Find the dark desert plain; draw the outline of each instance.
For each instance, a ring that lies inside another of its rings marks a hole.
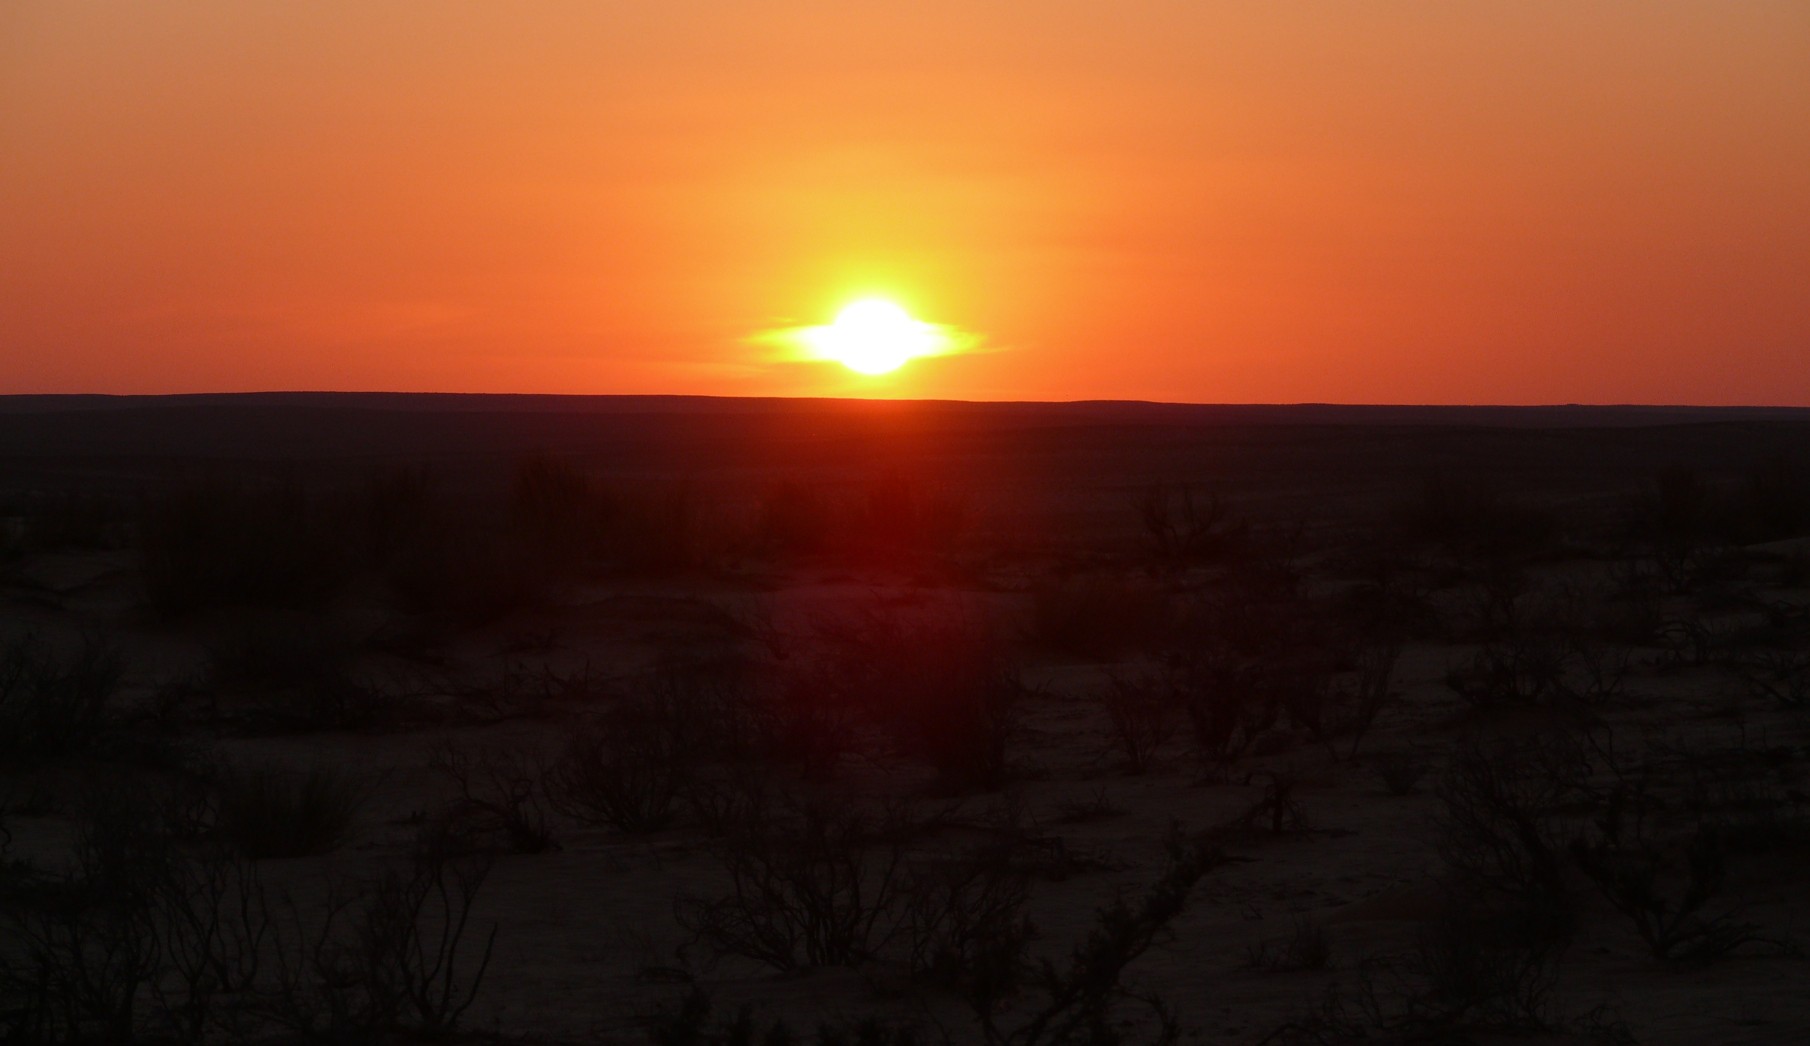
[[[1,1026],[19,1041],[974,1042],[1793,1042],[1810,1038],[1804,874],[1810,850],[1810,413],[1792,409],[1294,407],[269,393],[265,395],[0,398],[4,648],[0,655]]]

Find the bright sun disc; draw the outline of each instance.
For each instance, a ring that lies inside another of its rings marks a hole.
[[[914,357],[938,354],[944,347],[945,339],[936,325],[918,321],[897,304],[883,299],[863,299],[845,306],[828,325],[806,329],[803,333],[806,343],[821,358],[837,361],[854,371],[871,375],[883,374],[897,369]]]

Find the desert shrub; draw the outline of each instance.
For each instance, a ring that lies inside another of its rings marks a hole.
[[[1123,577],[1096,576],[1047,582],[1031,588],[1031,606],[1027,632],[1031,640],[1048,649],[1073,656],[1098,659],[1111,658],[1127,650],[1158,646],[1169,625],[1169,598],[1160,588]]]
[[[894,469],[872,476],[864,482],[854,506],[848,532],[857,552],[864,549],[883,556],[941,555],[954,551],[969,521],[969,506],[965,498],[956,491],[934,487],[921,480]]]
[[[1028,872],[1014,857],[1015,834],[1008,830],[1000,843],[967,851],[945,851],[927,844],[930,824],[893,805],[873,811],[784,796],[759,796],[746,803],[715,852],[731,879],[730,893],[716,899],[684,894],[674,908],[682,926],[717,952],[744,956],[783,970],[858,963],[885,956],[900,958],[919,979],[946,986],[971,986],[1007,977],[1020,961],[1030,930],[1022,914],[1028,895]]]
[[[369,794],[369,785],[352,774],[318,765],[302,770],[278,766],[225,767],[218,770],[211,784],[211,809],[206,816],[211,823],[211,835],[252,859],[306,857],[332,852],[346,839]]]
[[[1652,773],[1675,785],[1677,809],[1690,825],[1710,828],[1729,855],[1788,852],[1810,847],[1810,801],[1802,789],[1805,766],[1801,750],[1791,745],[1764,746],[1742,743],[1724,748],[1655,744]]]
[[[77,837],[74,867],[58,878],[36,884],[36,889],[8,898],[0,914],[9,925],[8,946],[0,955],[0,1023],[9,1040],[48,1042],[134,1041],[148,989],[160,972],[161,958],[153,900],[158,878],[169,859],[168,843],[135,823],[132,810],[119,802],[99,810]]]
[[[211,687],[228,696],[252,725],[265,729],[303,731],[355,729],[387,723],[398,711],[399,700],[358,669],[359,644],[330,623],[315,618],[249,625],[228,633],[211,651]]]
[[[1390,794],[1396,796],[1405,796],[1414,792],[1432,765],[1431,758],[1425,753],[1412,750],[1377,753],[1369,758],[1369,763]]]
[[[531,854],[556,849],[557,841],[548,814],[545,780],[548,772],[540,759],[528,752],[497,747],[467,750],[446,742],[435,747],[430,757],[430,768],[456,788],[457,796],[448,812],[451,823],[477,835],[501,838],[512,852]]]
[[[677,485],[642,492],[637,496],[624,498],[616,526],[611,533],[612,549],[611,560],[617,568],[631,575],[667,575],[711,566],[732,540],[734,525],[721,515],[722,504],[705,497],[687,485]]]
[[[1531,1033],[1543,1032],[1554,1026],[1549,1001],[1559,975],[1557,963],[1564,949],[1561,943],[1509,932],[1489,913],[1478,915],[1460,903],[1425,930],[1405,972],[1417,983],[1404,994],[1399,1012],[1392,1017],[1380,1008],[1373,1010],[1373,1024],[1408,1029],[1465,1029]]]
[[[803,754],[809,766],[824,770],[853,746],[862,727],[878,728],[902,754],[931,763],[946,789],[992,789],[1002,783],[1008,771],[1008,744],[1016,727],[1018,710],[1029,690],[1005,656],[1006,652],[987,624],[959,608],[939,607],[916,613],[870,607],[815,623],[800,656],[783,676],[775,696],[773,730],[787,750]]]
[[[1751,543],[1777,540],[1810,533],[1810,470],[1803,461],[1777,456],[1753,464],[1744,475],[1734,497],[1734,521],[1731,528],[1738,540]]]
[[[0,1031],[10,1041],[45,1042],[210,1041],[211,1035],[230,1035],[227,1000],[249,989],[258,970],[260,948],[269,927],[263,889],[253,865],[217,847],[177,848],[163,831],[159,815],[143,796],[112,792],[94,798],[76,841],[73,866],[55,877],[37,877],[0,900],[0,923],[10,924],[9,947],[0,957]]]
[[[1136,506],[1149,552],[1158,564],[1171,567],[1219,561],[1242,550],[1250,534],[1249,523],[1237,516],[1219,494],[1188,484],[1157,484],[1146,488],[1140,495]]]
[[[411,465],[373,470],[349,496],[348,524],[353,536],[360,542],[363,564],[380,572],[458,514],[461,507],[452,503],[439,474],[427,465]]]
[[[1246,949],[1246,966],[1275,972],[1314,971],[1327,969],[1331,962],[1331,948],[1324,924],[1313,919],[1297,919],[1289,936],[1280,940],[1258,940]]]
[[[1231,822],[1229,828],[1239,833],[1259,832],[1275,835],[1306,829],[1307,822],[1296,796],[1300,783],[1299,777],[1292,772],[1284,770],[1265,770],[1249,776],[1245,783],[1253,783],[1260,778],[1263,782],[1262,789],[1257,799]]]
[[[1684,614],[1667,620],[1661,625],[1655,638],[1660,651],[1658,663],[1663,668],[1692,668],[1726,663],[1734,659],[1733,642],[1730,626],[1724,620],[1699,614]]]
[[[944,788],[959,790],[999,788],[1010,772],[1008,746],[1016,730],[1019,711],[1030,690],[1015,670],[996,664],[983,667],[956,664],[938,667],[920,694],[941,700],[895,706],[890,718],[912,753],[928,759],[936,768]]]
[[[504,535],[454,516],[441,522],[395,553],[384,569],[384,579],[403,609],[457,626],[469,627],[484,624],[539,604],[545,597],[545,575],[527,551]]]
[[[33,636],[18,636],[0,646],[0,755],[17,759],[64,755],[90,748],[107,733],[116,718],[113,706],[121,674],[120,658],[112,649],[95,640],[85,640],[72,652],[60,656]]]
[[[1029,873],[1013,855],[1015,839],[969,852],[915,861],[912,867],[906,933],[909,967],[918,980],[971,995],[1005,991],[1015,982],[1033,931],[1024,911],[1030,892]]]
[[[664,720],[655,709],[629,707],[609,716],[601,723],[574,734],[560,757],[548,768],[544,783],[549,801],[554,808],[582,824],[611,827],[629,833],[653,832],[669,824],[687,780],[690,755],[681,746],[681,725]]]
[[[1778,565],[1775,581],[1780,587],[1800,589],[1810,587],[1810,551],[1800,548],[1785,555]]]
[[[1175,735],[1180,717],[1180,702],[1170,679],[1165,674],[1145,672],[1137,675],[1115,673],[1109,678],[1103,700],[1110,724],[1112,737],[1124,758],[1127,771],[1134,774],[1145,773]]]
[[[821,488],[796,481],[781,481],[770,486],[759,496],[754,524],[753,543],[762,550],[796,555],[821,553],[829,548],[841,528],[836,507]]]
[[[498,930],[494,924],[481,938],[473,938],[473,908],[490,869],[490,859],[450,845],[448,838],[430,831],[419,841],[405,864],[385,868],[366,880],[336,883],[323,909],[309,910],[286,898],[274,923],[270,974],[258,993],[257,1012],[268,1024],[311,1042],[392,1042],[399,1031],[421,1038],[448,1037],[479,994],[490,964]]]
[[[679,922],[690,934],[719,952],[751,958],[781,970],[852,964],[871,958],[896,941],[906,926],[910,870],[903,840],[909,827],[896,809],[877,816],[855,808],[833,809],[824,803],[784,800],[747,811],[750,816],[717,847],[717,855],[731,879],[730,894],[715,899],[683,894],[674,908]]]
[[[1185,909],[1189,897],[1199,880],[1225,860],[1211,837],[1189,838],[1173,831],[1165,843],[1166,860],[1156,879],[1141,895],[1120,897],[1098,911],[1092,931],[1072,949],[1065,964],[1046,959],[1022,970],[1015,979],[993,979],[965,993],[963,999],[974,1015],[982,1040],[992,1046],[1036,1046],[1065,1043],[1111,1044],[1124,1041],[1126,1028],[1119,1004],[1129,1001],[1141,1003],[1156,1017],[1158,1028],[1146,1041],[1172,1041],[1180,1030],[1159,999],[1125,984],[1126,969],[1160,940],[1172,921]]]
[[[661,726],[691,762],[744,760],[757,749],[761,728],[756,688],[750,679],[750,664],[740,655],[720,656],[686,656],[662,658],[621,697],[622,711]]]
[[[1756,925],[1738,920],[1732,909],[1717,899],[1726,882],[1728,844],[1714,823],[1699,823],[1681,836],[1666,832],[1659,822],[1666,804],[1649,777],[1625,775],[1611,792],[1599,817],[1571,843],[1571,856],[1609,904],[1628,919],[1656,958],[1692,961],[1712,960],[1746,944],[1781,945]]]
[[[717,768],[694,768],[687,774],[680,796],[685,812],[710,836],[718,839],[738,833],[761,816],[771,802],[772,784],[763,770],[752,764],[733,763]]]
[[[1507,706],[1555,704],[1562,699],[1568,652],[1562,639],[1549,636],[1517,636],[1508,640],[1485,645],[1463,666],[1448,670],[1445,681],[1448,688],[1472,706],[1482,710]]]
[[[62,492],[38,499],[24,506],[18,542],[22,550],[41,552],[114,548],[123,544],[129,516],[125,506],[118,498],[98,493]]]
[[[584,825],[605,825],[624,832],[655,832],[672,820],[682,801],[701,809],[708,826],[728,817],[739,802],[719,778],[704,778],[698,771],[714,760],[736,764],[749,753],[757,732],[737,663],[668,658],[615,700],[615,705],[571,738],[560,757],[547,767],[543,784],[553,808]],[[734,787],[748,787],[746,780],[735,780]]]
[[[276,895],[261,881],[255,864],[221,846],[176,845],[145,796],[120,793],[99,798],[80,832],[71,869],[55,877],[40,877],[0,898],[0,923],[10,930],[0,954],[0,1033],[9,1041],[41,1043],[264,1041],[280,1028],[316,1042],[384,1041],[394,1031],[445,1035],[473,1000],[489,963],[492,939],[474,957],[468,940],[472,905],[486,868],[483,860],[421,845],[403,869],[387,868],[371,878],[339,883],[323,906]]]
[[[1471,906],[1504,912],[1504,918],[1541,937],[1558,940],[1568,937],[1576,924],[1576,906],[1566,878],[1566,850],[1578,808],[1588,809],[1595,798],[1588,780],[1592,768],[1581,745],[1563,736],[1488,745],[1468,743],[1454,756],[1438,786],[1439,851],[1447,869],[1450,887]]]
[[[730,1017],[714,1018],[712,1001],[702,989],[692,989],[675,1005],[665,1006],[655,1012],[647,1022],[648,1037],[653,1046],[781,1046],[809,1040],[819,1046],[914,1046],[921,1041],[915,1024],[888,1024],[873,1016],[854,1023],[820,1023],[809,1038],[782,1019],[764,1021],[756,1017],[752,1007],[745,1006]]]
[[[1368,641],[1347,640],[1340,657],[1344,664],[1333,663],[1322,676],[1305,678],[1283,693],[1290,722],[1297,725],[1334,754],[1353,759],[1363,740],[1382,713],[1397,697],[1392,685],[1395,667],[1401,652],[1400,642],[1379,638]]]
[[[1446,686],[1477,711],[1530,706],[1554,707],[1586,718],[1621,696],[1631,661],[1628,650],[1596,642],[1572,627],[1521,628],[1478,649],[1468,662],[1447,671]]]
[[[1682,594],[1718,582],[1731,564],[1723,550],[1735,534],[1730,493],[1690,467],[1675,462],[1660,469],[1624,506],[1622,532],[1629,549],[1637,559],[1639,571],[1648,577],[1655,588],[1670,594]]]
[[[1329,686],[1333,665],[1323,619],[1285,576],[1249,576],[1197,602],[1185,615],[1165,659],[1167,676],[1188,719],[1196,753],[1211,772],[1224,773],[1230,764],[1282,723],[1285,709],[1321,699],[1315,692]]]
[[[1516,501],[1501,490],[1474,478],[1460,479],[1441,473],[1425,477],[1394,510],[1394,521],[1400,532],[1416,543],[1440,545],[1455,552],[1487,558],[1526,553],[1547,544],[1558,535],[1557,519],[1550,512]]]
[[[137,525],[142,578],[152,611],[167,617],[228,606],[305,606],[317,604],[337,594],[351,577],[355,563],[332,505],[297,486],[260,487],[224,481],[188,487],[145,505]]]
[[[541,660],[505,654],[498,656],[495,674],[482,677],[446,678],[437,685],[454,703],[451,710],[459,720],[481,723],[494,723],[512,719],[543,717],[563,711],[591,709],[613,698],[615,684],[588,661],[563,669]]]
[[[569,460],[538,453],[517,462],[512,475],[510,493],[510,517],[517,536],[536,555],[567,570],[594,568],[605,549],[600,544],[612,521],[614,506],[593,481]]]
[[[1810,651],[1789,650],[1785,651],[1757,651],[1736,660],[1736,668],[1751,695],[1786,709],[1810,709]]]
[[[821,779],[832,774],[843,758],[855,750],[866,719],[854,678],[819,660],[799,661],[787,658],[785,665],[758,697],[757,732],[762,747],[771,757],[797,766],[808,779]]]

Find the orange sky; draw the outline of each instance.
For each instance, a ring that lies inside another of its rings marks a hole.
[[[1367,0],[1359,2],[944,0],[892,4],[787,0],[419,0],[0,0],[0,393],[344,389],[1374,402],[1660,402],[1810,404],[1810,4],[1800,0]],[[777,361],[757,333],[822,320],[861,291],[889,292],[923,318],[979,334],[982,350],[916,362],[890,377],[861,378],[832,365]]]

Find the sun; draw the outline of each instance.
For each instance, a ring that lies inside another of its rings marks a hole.
[[[913,358],[939,354],[947,349],[947,337],[938,325],[916,320],[900,305],[882,298],[865,298],[845,305],[828,325],[805,328],[801,333],[802,341],[820,358],[835,361],[854,371],[869,375],[885,374],[898,369]]]

